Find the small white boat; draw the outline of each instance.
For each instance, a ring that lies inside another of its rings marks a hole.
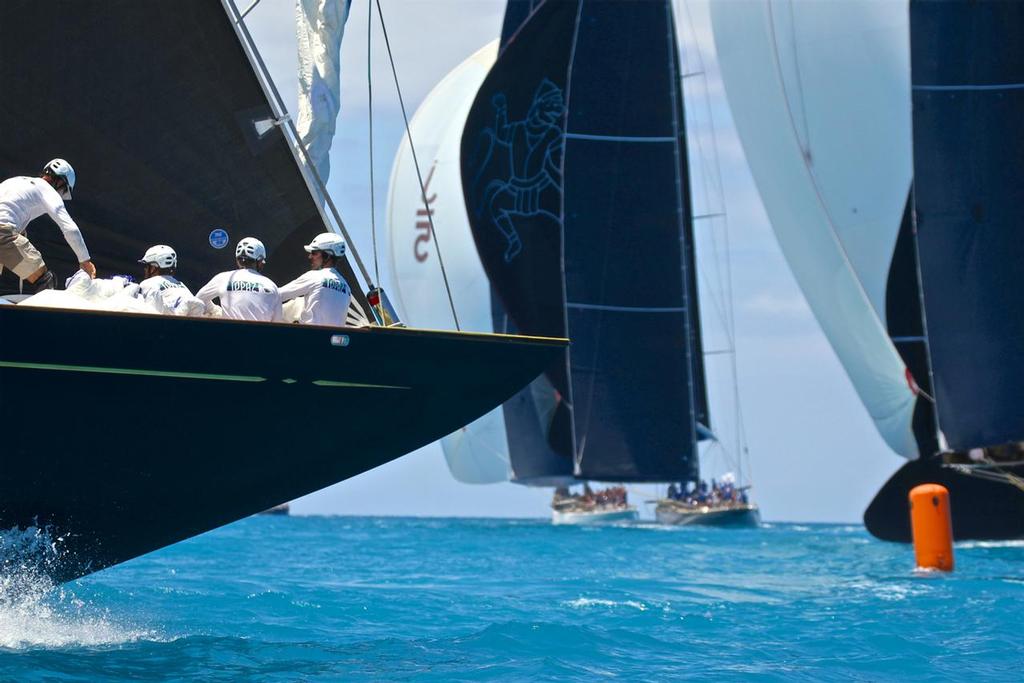
[[[760,527],[760,515],[757,504],[734,502],[711,505],[693,505],[670,499],[659,499],[655,511],[657,523],[668,525],[695,525],[729,527]]]
[[[552,509],[552,523],[556,525],[597,525],[610,524],[634,521],[638,519],[638,513],[635,506],[628,505],[624,506],[604,506],[589,508],[577,507],[558,509]]]

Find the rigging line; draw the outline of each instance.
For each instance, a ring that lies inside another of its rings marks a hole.
[[[748,444],[738,384],[738,357],[735,320],[735,302],[733,286],[729,223],[728,215],[724,215],[722,220],[725,249],[727,300],[727,307],[730,320],[729,333],[730,345],[734,351],[730,357],[730,363],[733,382],[733,395],[735,415],[737,426],[737,455],[740,465],[738,473],[742,484],[744,464],[746,466],[748,483],[753,483],[752,464],[749,459]],[[713,157],[714,171],[716,176],[723,214],[727,214],[725,205],[723,177],[716,145]],[[717,141],[717,133],[709,97],[705,103],[712,142]],[[699,41],[695,39],[694,44],[701,72],[706,72],[706,66]],[[691,26],[695,25],[688,0],[681,0]]]
[[[665,2],[667,69],[668,67],[672,120],[672,129],[675,140],[673,147],[675,162],[675,194],[676,212],[685,226],[686,221],[690,221],[689,230],[693,243],[692,214],[692,199],[688,182],[689,178],[682,178],[684,171],[689,177],[688,168],[685,109],[683,81],[680,77],[679,51],[672,2]],[[699,451],[697,429],[697,398],[694,381],[693,341],[700,332],[699,314],[695,316],[688,314],[684,318],[686,341],[687,386],[688,392],[691,464],[694,460],[699,470]],[[696,246],[690,243],[690,263],[687,263],[686,248],[682,252],[681,267],[682,290],[687,307],[696,302],[699,307],[699,292],[690,292],[691,276],[696,288],[697,273],[691,274],[689,269],[696,266]],[[704,377],[704,407],[707,411],[706,381]],[[681,226],[681,237],[685,240],[687,229]],[[695,332],[691,318],[697,327]]]
[[[431,236],[434,242],[440,268],[457,332],[461,330],[443,260],[432,217],[421,172],[412,138],[410,125],[400,87],[397,72],[383,15],[380,0],[376,0],[376,5],[384,39],[391,67],[411,153],[419,184],[421,197],[426,211]]]
[[[726,297],[726,288],[722,282],[723,278],[718,259],[720,251],[716,233],[712,227],[708,233],[701,233],[692,225],[695,240],[703,236],[711,240],[711,249],[715,257],[713,278],[707,274],[708,266],[704,263],[697,266],[708,283],[713,279],[718,283],[717,295],[711,298],[719,309],[728,308],[727,303],[715,300],[718,297]],[[698,219],[704,220],[724,215],[724,208],[720,211],[714,210],[720,208],[722,190],[720,180],[717,187],[712,187],[707,171],[702,170],[700,180],[708,210],[705,214],[691,216],[691,225]],[[700,80],[704,82],[705,102],[705,109],[710,119],[710,106],[707,102],[707,81],[702,57],[698,51],[698,59],[700,63],[696,71],[682,75],[683,100],[687,99],[687,91],[691,92],[690,98],[697,98],[691,88],[687,88],[685,81],[688,75],[700,76]],[[705,147],[705,142],[700,134],[693,135],[696,146],[694,152],[699,158],[701,169],[713,165],[708,163],[709,155]],[[691,35],[681,42],[679,49],[683,50],[683,45],[696,44],[698,40],[692,30],[692,18],[687,7],[688,23],[683,25],[691,27]],[[730,344],[735,345],[725,316],[720,312],[719,318]],[[696,109],[686,106],[684,114],[690,123],[696,123]],[[691,185],[693,179],[691,166]]]
[[[368,94],[369,172],[370,207],[370,219],[375,281],[379,287],[381,283],[380,277],[375,215],[375,197],[373,137],[373,100],[372,77],[372,23],[373,13],[372,8],[368,6],[367,29],[367,80]]]
[[[571,373],[572,349],[568,347],[563,355],[569,407],[569,435],[573,461],[573,474],[577,475],[582,472],[582,465],[586,444],[587,431],[583,431],[582,437],[578,435],[575,407],[575,389]],[[577,6],[576,16],[573,25],[572,38],[565,78],[565,91],[561,124],[563,131],[568,129],[569,112],[572,102],[574,69],[584,3],[580,1]],[[559,200],[559,215],[562,219],[562,226],[559,235],[560,294],[563,301],[567,301],[568,293],[565,271],[565,239],[566,193],[562,191]],[[562,312],[563,328],[567,337],[569,333],[569,308],[563,305]],[[559,171],[563,180],[565,176],[566,155],[562,153],[559,162]],[[587,401],[586,424],[589,429],[590,418],[593,402]],[[525,27],[525,22],[510,41]],[[595,380],[591,374],[591,390]],[[537,3],[538,10],[542,3]]]
[[[238,18],[235,23],[237,24],[243,21],[246,17],[262,0],[253,0],[249,6],[242,12]]]

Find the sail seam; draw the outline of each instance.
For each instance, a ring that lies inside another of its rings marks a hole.
[[[1011,90],[1020,90],[1024,89],[1024,83],[1009,83],[1005,84],[975,85],[973,84],[949,85],[913,85],[911,90],[918,91],[935,91],[939,92],[948,91],[988,91]]]
[[[605,311],[635,313],[673,313],[686,312],[688,308],[684,306],[672,307],[654,307],[622,306],[568,302],[567,301],[566,306],[572,309]]]
[[[572,133],[566,132],[565,139],[596,141],[625,142],[650,143],[671,143],[675,141],[674,137],[668,136],[626,136],[604,135],[577,133]]]

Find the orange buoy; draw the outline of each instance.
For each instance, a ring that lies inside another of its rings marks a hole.
[[[912,532],[916,563],[919,568],[954,571],[953,540],[949,494],[945,487],[937,484],[923,484],[915,487],[909,493]]]

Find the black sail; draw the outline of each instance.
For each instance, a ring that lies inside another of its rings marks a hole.
[[[162,3],[114,0],[53,4],[34,0],[6,0],[0,4],[0,102],[0,178],[38,174],[50,157],[65,157],[75,168],[79,179],[69,211],[81,228],[100,274],[138,273],[137,260],[151,244],[170,243],[179,253],[178,277],[196,289],[217,272],[234,268],[234,244],[247,234],[260,238],[268,248],[267,275],[282,282],[309,268],[301,245],[327,228],[280,128],[274,126],[260,138],[254,122],[273,118],[272,109],[220,0],[183,0]],[[29,226],[29,236],[61,279],[77,269],[76,259],[53,223],[44,216]],[[344,274],[365,305],[352,269],[345,263]],[[226,245],[210,235],[217,229],[228,233]]]
[[[912,426],[920,457],[930,457],[939,451],[938,434],[935,406],[930,397],[934,397],[923,321],[916,245],[913,232],[913,197],[909,192],[898,235],[887,280],[886,295],[886,318],[889,335],[901,357],[912,380],[918,389],[912,420]]]
[[[1019,398],[1024,376],[1024,301],[1019,290],[1024,279],[1024,242],[1019,231],[1024,222],[1024,183],[1020,182],[1024,163],[1024,46],[1018,33],[1024,24],[1024,5],[1016,2],[913,2],[910,15],[913,98],[914,204],[926,318],[940,427],[952,449],[960,450],[1024,440],[1024,402]]]
[[[573,421],[562,433],[571,441],[577,478],[616,481],[660,481],[690,479],[697,476],[697,422],[708,417],[700,344],[678,50],[669,2],[512,2],[504,33],[507,42],[478,95],[463,136],[463,180],[474,236],[485,268],[506,310],[524,334],[568,334],[573,340],[567,364],[550,368],[547,377]],[[522,25],[511,30],[513,12]]]

